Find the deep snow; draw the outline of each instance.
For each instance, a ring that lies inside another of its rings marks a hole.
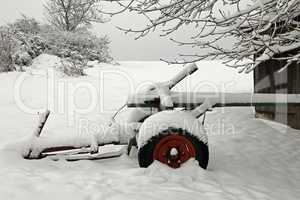
[[[192,159],[182,168],[175,170],[156,162],[146,169],[142,169],[138,167],[136,150],[130,157],[125,155],[121,157],[107,160],[70,162],[62,161],[55,162],[48,159],[31,161],[22,159],[16,150],[16,142],[31,134],[35,127],[37,118],[35,114],[27,114],[24,110],[36,112],[28,107],[41,109],[47,105],[52,111],[47,124],[43,133],[43,137],[66,136],[80,136],[98,131],[102,122],[108,122],[113,111],[124,104],[129,93],[136,90],[141,83],[152,81],[163,81],[168,79],[178,72],[180,66],[170,66],[157,62],[124,62],[119,66],[112,66],[102,65],[86,70],[88,76],[79,78],[57,77],[53,82],[47,82],[46,73],[6,73],[0,74],[0,131],[0,199],[110,199],[235,199],[298,200],[300,196],[300,132],[276,123],[254,118],[254,108],[235,108],[217,109],[207,115],[206,128],[208,135],[210,154],[210,159],[208,170],[202,170]],[[252,76],[237,74],[233,69],[224,68],[219,62],[203,62],[199,64],[200,69],[195,75],[175,88],[178,90],[207,91],[247,92],[252,91]],[[20,77],[25,78],[21,85],[20,98],[14,98],[14,88]],[[93,90],[92,84],[96,89],[96,95],[83,88],[75,88],[79,83]],[[127,112],[123,112],[118,116],[119,121],[125,120]],[[92,98],[96,98],[96,104],[91,103]],[[82,110],[88,106],[92,109]],[[54,88],[52,93],[46,92]]]
[[[159,112],[147,118],[141,126],[139,130],[139,136],[137,142],[139,148],[143,147],[152,137],[157,135],[157,133],[161,133],[167,129],[168,127],[182,129],[188,131],[191,135],[195,136],[198,140],[203,142],[204,144],[208,143],[207,135],[205,130],[201,124],[200,120],[199,120],[188,111],[170,110]]]

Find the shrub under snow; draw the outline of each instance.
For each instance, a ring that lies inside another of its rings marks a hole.
[[[83,75],[83,69],[88,61],[111,62],[112,60],[109,51],[108,45],[110,41],[107,37],[98,37],[85,28],[74,32],[60,31],[48,25],[40,25],[35,19],[24,17],[18,20],[13,23],[0,27],[0,71],[11,71],[19,69],[23,71],[23,67],[31,65],[33,59],[44,53],[55,55],[61,58],[63,62],[61,70],[68,75]]]
[[[35,19],[24,16],[22,18],[17,20],[13,23],[7,25],[12,32],[12,36],[14,39],[16,43],[16,50],[13,55],[13,61],[15,65],[20,66],[21,69],[22,67],[23,66],[29,66],[34,58],[45,52],[48,47],[45,41],[42,37],[40,37],[39,33],[41,30],[41,26]]]
[[[70,58],[82,61],[85,60],[97,60],[100,62],[110,62],[112,59],[109,53],[109,49],[108,45],[110,40],[106,37],[98,37],[93,34],[89,31],[85,29],[80,30],[76,32],[59,31],[54,29],[49,28],[46,32],[42,33],[43,39],[44,37],[49,47],[50,53],[58,56],[64,58]]]
[[[85,75],[84,71],[83,70],[87,63],[76,60],[70,59],[71,58],[61,59],[61,65],[59,66],[59,70],[63,72],[65,75],[70,76],[81,76]]]
[[[14,62],[13,60],[13,56],[16,51],[16,42],[11,31],[8,27],[0,27],[0,72],[7,71],[11,71],[15,70]]]

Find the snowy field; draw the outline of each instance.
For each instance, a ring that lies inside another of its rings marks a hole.
[[[148,83],[154,81],[163,81],[173,76],[180,70],[180,66],[168,66],[163,63],[155,62],[122,62],[120,66],[101,65],[86,70],[87,76],[78,78],[69,78],[51,70],[56,61],[52,59],[41,58],[35,62],[32,68],[25,73],[0,73],[0,131],[0,199],[23,199],[66,199],[79,200],[152,199],[214,199],[251,200],[255,199],[270,200],[300,200],[300,132],[276,123],[254,118],[254,109],[245,107],[240,108],[217,109],[207,115],[206,127],[208,134],[210,153],[210,159],[208,170],[202,170],[192,159],[181,168],[174,170],[156,162],[146,169],[139,169],[136,150],[131,155],[107,160],[70,162],[62,161],[55,162],[48,159],[31,161],[22,159],[19,153],[16,143],[31,134],[36,124],[37,117],[35,112],[48,107],[52,112],[43,133],[44,137],[54,137],[87,134],[97,130],[99,124],[106,124],[113,112],[124,104],[129,93],[138,91]],[[225,68],[218,62],[198,62],[199,69],[194,75],[178,85],[175,89],[179,91],[242,92],[253,92],[252,75],[241,75],[232,69]],[[126,111],[118,117],[118,121],[126,121]]]

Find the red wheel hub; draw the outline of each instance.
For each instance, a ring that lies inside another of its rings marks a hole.
[[[173,134],[172,134],[165,137],[159,141],[154,150],[153,157],[154,160],[157,160],[173,168],[179,168],[181,164],[193,157],[195,158],[196,156],[196,151],[194,146],[192,142],[190,141],[185,137],[181,135]]]

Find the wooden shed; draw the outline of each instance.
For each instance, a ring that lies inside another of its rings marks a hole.
[[[279,93],[300,94],[300,64],[295,62],[290,65],[285,69],[286,61],[273,60],[269,60],[259,65],[254,71],[254,84],[255,92],[260,93]],[[296,129],[300,129],[300,105],[291,105],[291,104],[284,106],[275,104],[271,106],[256,106],[256,116],[273,120],[286,124]]]

